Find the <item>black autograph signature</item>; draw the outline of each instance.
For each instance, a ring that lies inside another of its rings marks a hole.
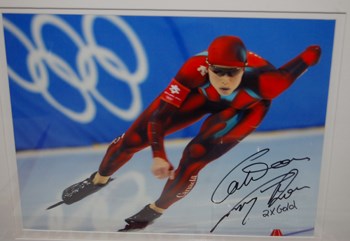
[[[309,157],[286,159],[275,162],[269,165],[264,162],[254,162],[258,159],[267,154],[271,149],[266,148],[253,154],[239,163],[239,164],[229,171],[225,177],[220,182],[215,189],[211,197],[211,201],[215,204],[221,204],[229,197],[238,191],[261,179],[272,169],[278,169],[286,167],[293,162],[302,161],[310,161]],[[241,212],[246,206],[247,210],[241,225],[245,225],[248,217],[254,206],[258,200],[257,196],[252,195],[257,192],[262,193],[269,191],[272,193],[267,203],[268,208],[275,204],[276,201],[281,200],[289,199],[293,193],[309,187],[310,186],[294,187],[292,189],[291,185],[299,173],[299,169],[293,168],[287,172],[271,179],[260,185],[245,196],[238,202],[234,206],[230,211],[223,215],[210,232],[214,232],[218,225],[233,212],[236,211]],[[216,200],[217,192],[222,186],[225,180],[229,178],[236,170],[242,171],[244,175],[243,181],[234,180],[230,182],[226,189],[226,194]],[[252,163],[247,165],[242,164]]]

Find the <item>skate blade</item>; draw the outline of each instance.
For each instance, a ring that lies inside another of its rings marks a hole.
[[[141,225],[127,224],[123,229],[119,229],[118,232],[135,232],[140,231],[146,228],[149,225]]]
[[[49,210],[54,208],[64,203],[64,201],[60,201],[55,204],[50,206],[45,210]]]

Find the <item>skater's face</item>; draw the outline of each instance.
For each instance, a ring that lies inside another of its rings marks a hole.
[[[208,73],[209,71],[209,79],[211,84],[216,90],[220,95],[225,96],[230,95],[240,84],[241,83],[244,72],[244,68],[239,67],[235,68],[226,66],[213,65],[209,64]]]

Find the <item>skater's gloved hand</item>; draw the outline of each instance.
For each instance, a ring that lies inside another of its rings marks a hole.
[[[175,176],[175,173],[172,165],[166,160],[162,158],[158,157],[154,157],[153,162],[151,169],[152,172],[155,177],[159,179],[170,178],[168,179],[173,180]]]
[[[311,45],[313,46],[309,46],[301,55],[302,58],[304,62],[310,66],[312,66],[318,63],[321,55],[321,50],[320,46],[316,45]]]

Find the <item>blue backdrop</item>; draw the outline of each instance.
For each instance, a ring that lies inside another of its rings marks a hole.
[[[206,49],[211,40],[220,35],[236,35],[242,38],[248,49],[262,56],[278,67],[297,55],[309,45],[314,44],[320,45],[323,51],[320,63],[308,71],[289,89],[275,100],[270,111],[258,131],[324,126],[325,121],[335,23],[333,20],[234,18],[188,17],[122,16],[39,15],[21,14],[4,14],[4,28],[15,138],[17,150],[90,145],[109,142],[117,136],[123,133],[132,122],[165,87],[186,59],[191,56]],[[189,137],[196,134],[200,123],[170,136],[169,138]]]

